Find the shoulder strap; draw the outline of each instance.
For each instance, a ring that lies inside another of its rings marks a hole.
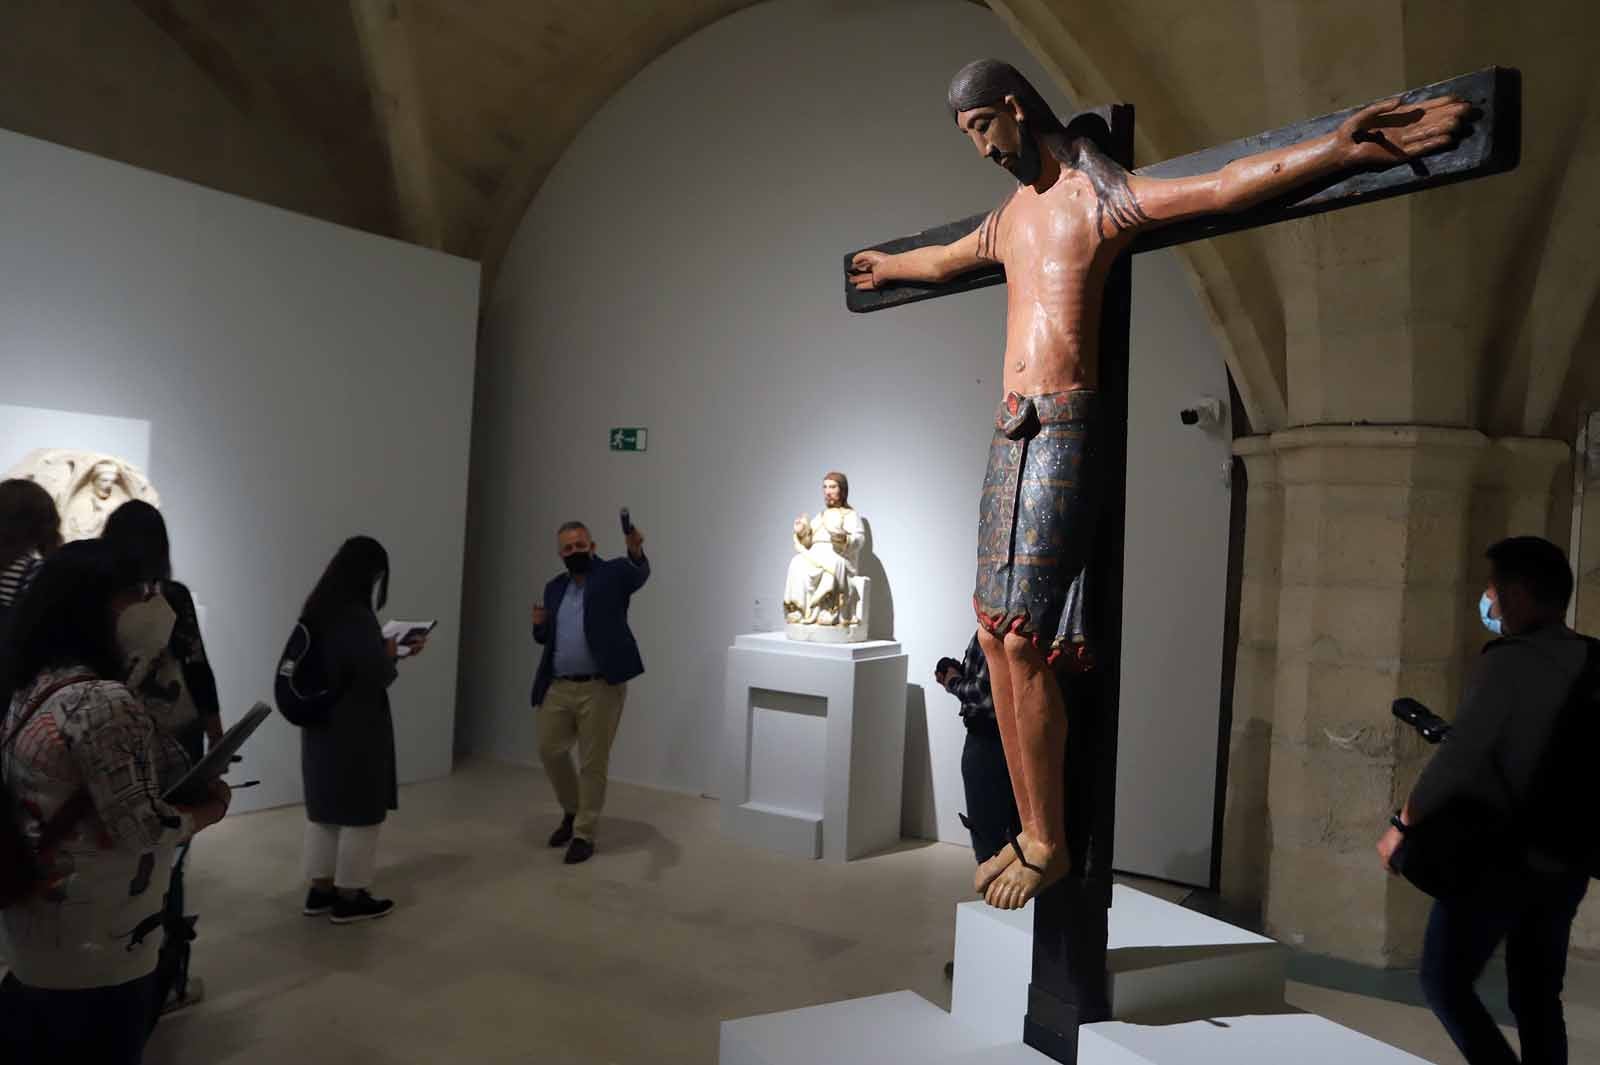
[[[38,710],[56,694],[68,687],[83,683],[88,683],[101,679],[92,674],[74,674],[50,686],[32,700],[20,716],[18,723],[0,744],[0,754],[11,745]]]

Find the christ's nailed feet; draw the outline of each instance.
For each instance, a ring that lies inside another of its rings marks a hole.
[[[976,871],[974,882],[975,893],[981,896],[986,894],[990,886],[1016,859],[1016,851],[1008,845],[1003,847],[986,861],[980,863]]]
[[[1070,873],[1071,861],[1065,847],[1058,848],[1033,838],[1025,831],[1017,839],[1023,854],[1023,860],[1012,862],[989,886],[985,894],[985,901],[992,907],[1009,910],[1020,909],[1038,894]]]

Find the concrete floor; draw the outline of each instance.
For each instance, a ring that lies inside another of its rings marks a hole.
[[[471,762],[446,779],[407,788],[382,840],[378,893],[396,898],[398,910],[386,920],[343,928],[299,915],[302,811],[295,807],[232,818],[199,837],[190,869],[191,908],[202,915],[193,969],[206,983],[207,1001],[162,1021],[146,1056],[151,1065],[482,1063],[713,1065],[719,1020],[908,988],[947,1008],[950,992],[941,970],[953,949],[954,905],[970,892],[971,852],[951,845],[915,844],[841,867],[750,852],[720,838],[714,801],[614,784],[594,861],[569,869],[543,842],[558,816],[544,779],[534,770]],[[1295,984],[1290,1001],[1436,1062],[1460,1062],[1429,1015],[1413,1007]],[[1570,984],[1574,1062],[1600,1060],[1600,964],[1577,963]],[[1174,889],[1139,885],[1172,898]]]

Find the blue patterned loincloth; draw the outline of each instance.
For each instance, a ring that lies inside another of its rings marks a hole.
[[[1052,661],[1071,645],[1078,654],[1084,642],[1081,578],[1095,531],[1100,483],[1095,425],[1099,394],[1089,389],[1027,397],[1009,393],[999,410],[981,502],[977,578],[974,604],[980,624],[994,635],[1025,634]]]

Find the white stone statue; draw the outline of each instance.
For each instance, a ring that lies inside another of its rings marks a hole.
[[[784,610],[788,637],[801,641],[844,643],[865,641],[868,637],[868,580],[858,575],[865,530],[859,513],[848,504],[849,482],[843,473],[829,472],[823,480],[824,509],[812,519],[803,514],[794,522],[794,555],[789,566],[784,599]]]
[[[32,480],[44,487],[56,502],[63,539],[68,542],[98,537],[112,511],[131,499],[139,499],[159,507],[159,495],[142,472],[131,464],[108,454],[66,449],[40,449],[32,451],[5,476]]]

